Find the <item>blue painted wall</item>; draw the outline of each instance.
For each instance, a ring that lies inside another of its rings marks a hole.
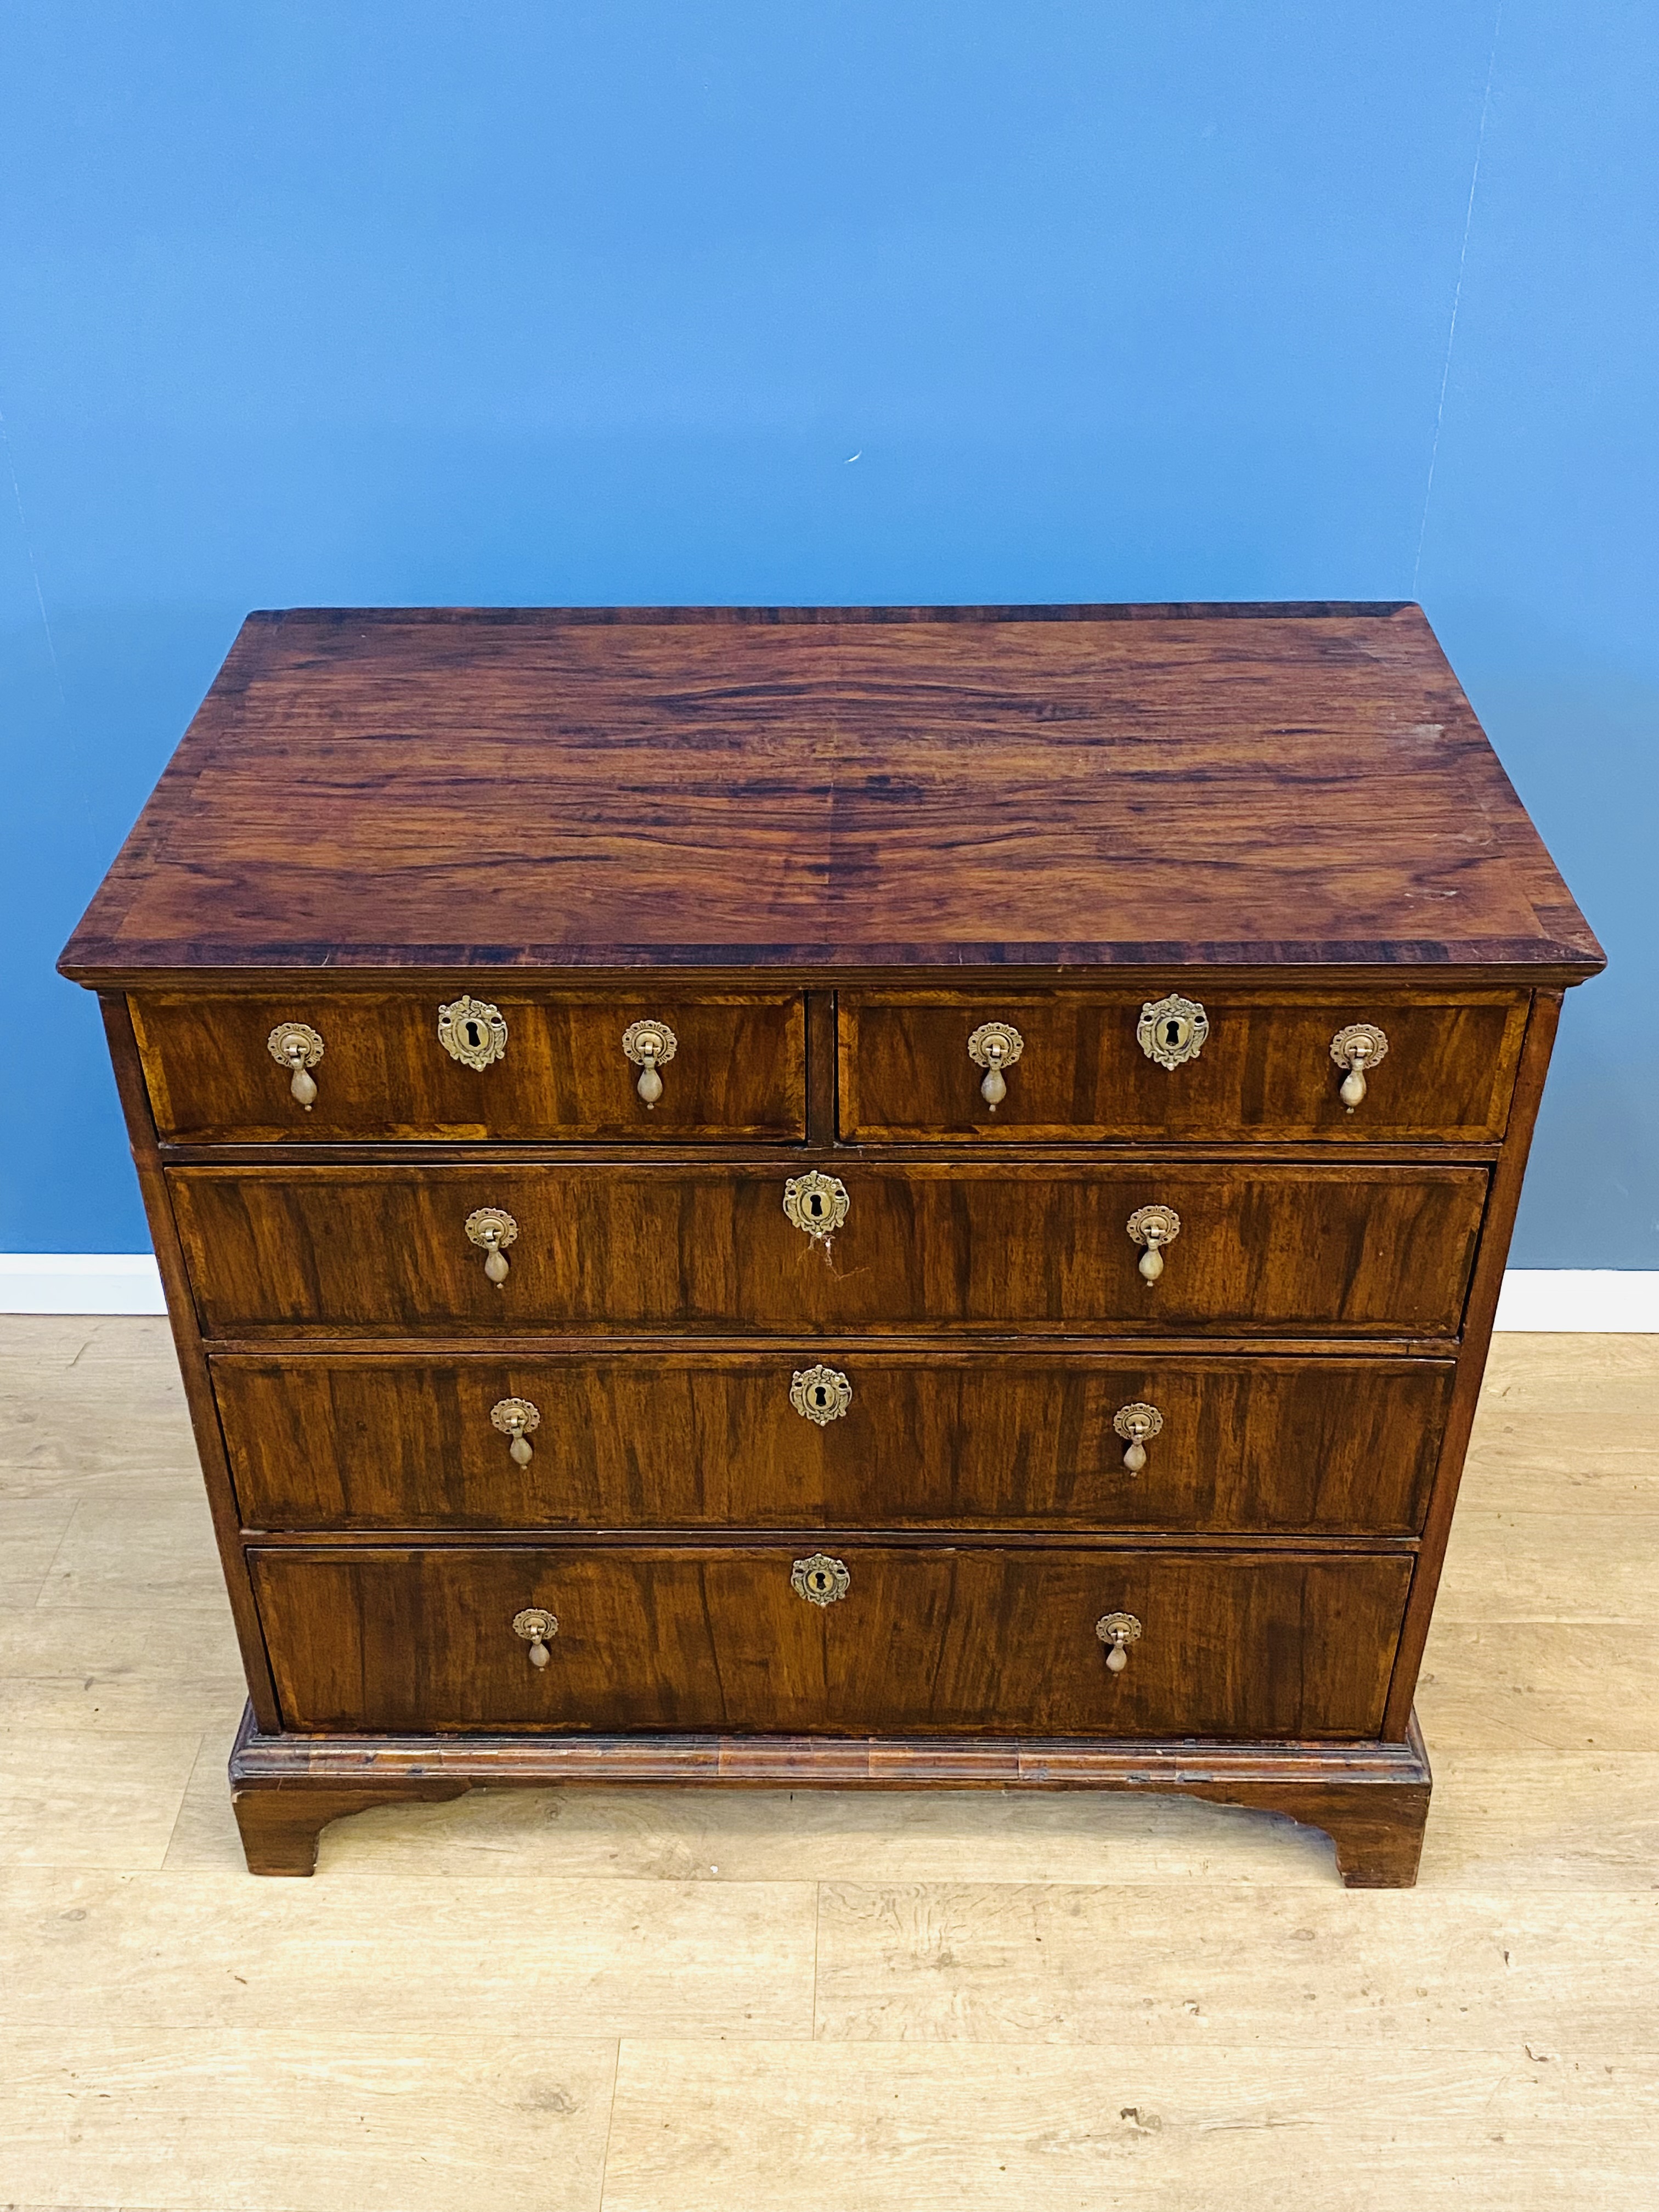
[[[0,708],[6,742],[0,1249],[142,1249],[145,1236],[91,1003],[52,975],[52,959],[250,606],[318,602],[808,601],[1420,596],[1614,967],[1571,1000],[1516,1255],[1529,1265],[1659,1265],[1659,1024],[1652,913],[1659,733],[1659,15],[1648,5],[1395,0],[1386,6],[1003,3],[430,5],[421,0],[111,6],[12,3],[0,33]]]

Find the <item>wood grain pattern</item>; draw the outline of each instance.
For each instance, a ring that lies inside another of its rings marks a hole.
[[[1376,1733],[1411,1571],[1406,1556],[1300,1557],[1285,1553],[1186,1555],[1126,1550],[892,1548],[826,1534],[821,1542],[852,1574],[848,1596],[825,1607],[806,1603],[791,1587],[792,1562],[815,1547],[606,1549],[253,1552],[252,1570],[288,1729],[441,1733],[472,1728],[1006,1734],[1346,1739]],[[1095,1621],[1115,1609],[1135,1613],[1146,1626],[1122,1674],[1109,1672]],[[536,1669],[510,1624],[527,1607],[545,1607],[559,1621],[549,1665]]]
[[[782,1211],[785,1165],[507,1164],[431,1168],[172,1169],[167,1177],[207,1334],[356,1328],[394,1334],[492,1334],[548,1328],[794,1332],[805,1326],[868,1329],[1064,1328],[1111,1334],[1272,1332],[1449,1338],[1456,1334],[1486,1186],[1479,1169],[1203,1164],[1179,1157],[1141,1164],[843,1164],[852,1211],[829,1251],[791,1224]],[[1184,1225],[1156,1286],[1144,1283],[1126,1224],[1133,1210],[1153,1200],[1175,1206]],[[506,1285],[492,1285],[463,1227],[473,1208],[503,1207],[520,1224]]]
[[[704,1351],[531,1357],[217,1355],[212,1376],[244,1523],[263,1529],[763,1527],[1054,1527],[1411,1534],[1419,1527],[1455,1369],[1444,1361],[1131,1357],[1023,1349],[1018,1353],[851,1350],[830,1341],[749,1355]],[[800,1416],[789,1400],[793,1375],[823,1363],[847,1376],[854,1395],[846,1414],[822,1427]],[[1139,1475],[1127,1474],[1114,1414],[1137,1401],[1154,1404],[1164,1423]],[[489,1409],[509,1396],[529,1400],[542,1415],[528,1468],[514,1464]]]
[[[1563,995],[1558,992],[1536,992],[1516,1079],[1515,1126],[1492,1176],[1491,1199],[1469,1292],[1464,1345],[1430,1504],[1429,1514],[1389,1699],[1388,1728],[1395,1738],[1402,1734],[1411,1711],[1484,1371],[1533,1133],[1559,1021]]]
[[[438,1007],[470,992],[469,979],[458,977],[417,994],[331,994],[313,982],[281,995],[134,994],[130,1002],[159,1133],[164,1140],[201,1144],[383,1140],[604,1140],[642,1145],[697,1138],[799,1139],[805,1135],[805,1015],[800,994],[713,994],[647,985],[605,992],[478,990],[507,1023],[506,1054],[482,1071],[458,1063],[438,1041]],[[288,1073],[270,1057],[266,1040],[281,1021],[302,1021],[324,1038],[325,1055],[313,1073],[319,1096],[308,1109],[292,1098]],[[663,1096],[648,1109],[635,1091],[640,1071],[621,1050],[624,1029],[641,1018],[664,1020],[675,1033],[678,1051],[663,1070]]]
[[[1367,607],[623,611],[302,611],[251,617],[157,792],[64,953],[64,972],[85,981],[187,970],[823,965],[1473,964],[1587,975],[1602,956],[1497,763],[1419,608]]]
[[[1502,1138],[1529,1004],[1525,994],[1419,993],[1407,1000],[1380,988],[1302,997],[1275,991],[1211,993],[1203,1000],[1211,1030],[1197,1057],[1170,1070],[1148,1059],[1136,1036],[1143,1006],[1167,995],[1163,989],[1032,992],[1011,981],[961,992],[843,992],[839,995],[842,1137],[863,1142],[1073,1140],[1218,1141],[1235,1135],[1291,1142],[1492,1141]],[[1343,1074],[1328,1049],[1337,1031],[1360,1019],[1382,1026],[1389,1053],[1370,1076],[1367,1098],[1351,1113],[1338,1095]],[[967,1054],[967,1037],[984,1021],[1006,1021],[1019,1031],[1024,1048],[994,1114],[981,1095],[981,1072]],[[1191,995],[1191,980],[1177,975],[1169,987]]]
[[[239,1531],[237,1509],[169,1190],[159,1159],[155,1133],[127,1003],[117,994],[100,994],[100,1007],[144,1209],[167,1302],[169,1328],[186,1398],[225,1584],[234,1620],[253,1713],[264,1727],[277,1726],[276,1695]]]

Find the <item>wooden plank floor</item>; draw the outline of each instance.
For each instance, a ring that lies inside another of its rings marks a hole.
[[[537,2212],[969,2212],[1364,2210],[1407,2191],[1414,2208],[1645,2208],[1659,2191],[1659,1339],[1498,1338],[1419,1704],[1437,1783],[1418,1890],[1345,1893],[1323,1839],[1285,1823],[1198,1804],[1117,1798],[597,1791],[490,1796],[370,1814],[327,1831],[314,1881],[252,1881],[241,1872],[222,1770],[243,1694],[165,1325],[152,1321],[0,1320],[0,2208],[145,2208],[150,2212],[461,2212],[505,2202]]]

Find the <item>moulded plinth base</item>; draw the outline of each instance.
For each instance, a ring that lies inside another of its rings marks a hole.
[[[246,1712],[228,1765],[234,1804],[250,1873],[307,1876],[314,1871],[319,1832],[331,1821],[387,1802],[451,1799],[473,1789],[641,1783],[771,1788],[1097,1790],[1169,1792],[1282,1815],[1326,1832],[1334,1842],[1338,1870],[1348,1887],[1410,1887],[1415,1881],[1431,1788],[1430,1768],[1414,1715],[1405,1742],[1334,1745],[1027,1739],[671,1735],[404,1737],[264,1735]]]

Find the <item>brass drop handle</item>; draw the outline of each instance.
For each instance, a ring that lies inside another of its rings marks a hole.
[[[1004,1071],[1021,1058],[1024,1044],[1019,1030],[1002,1022],[989,1022],[975,1029],[968,1041],[967,1050],[971,1061],[986,1071],[980,1089],[992,1114],[1006,1097],[1007,1089]]]
[[[530,1401],[513,1396],[498,1401],[491,1407],[490,1420],[495,1429],[509,1437],[509,1455],[519,1467],[529,1466],[534,1450],[528,1440],[529,1435],[540,1426],[541,1416],[538,1408]]]
[[[325,1047],[321,1036],[312,1027],[300,1022],[286,1021],[278,1024],[269,1035],[268,1049],[273,1060],[290,1071],[290,1093],[307,1112],[313,1108],[318,1096],[318,1085],[309,1072],[324,1057]]]
[[[1389,1047],[1385,1033],[1374,1024],[1362,1023],[1347,1025],[1338,1032],[1330,1043],[1330,1057],[1335,1064],[1346,1071],[1339,1094],[1348,1112],[1352,1113],[1367,1096],[1366,1071],[1377,1066],[1386,1055]]]
[[[1131,1476],[1137,1475],[1146,1465],[1146,1442],[1160,1433],[1164,1425],[1163,1416],[1158,1407],[1146,1401],[1135,1401],[1120,1409],[1114,1417],[1113,1426],[1117,1435],[1127,1442],[1121,1464]]]
[[[1173,1208],[1161,1204],[1152,1204],[1135,1210],[1127,1223],[1127,1233],[1136,1245],[1144,1248],[1137,1267],[1148,1287],[1156,1283],[1164,1271],[1164,1250],[1181,1234],[1181,1218]]]
[[[493,1206],[475,1210],[467,1218],[465,1226],[468,1239],[485,1250],[484,1271],[488,1278],[499,1289],[504,1286],[510,1269],[505,1249],[515,1241],[519,1233],[517,1222],[507,1212]]]
[[[1103,1616],[1096,1624],[1096,1635],[1107,1648],[1106,1662],[1109,1670],[1115,1674],[1121,1674],[1127,1666],[1127,1647],[1140,1638],[1143,1633],[1143,1626],[1139,1619],[1128,1612],[1111,1612]]]
[[[647,1019],[634,1022],[624,1031],[622,1042],[625,1057],[641,1069],[635,1088],[648,1110],[661,1098],[664,1088],[659,1069],[675,1056],[678,1044],[674,1032],[664,1022]]]
[[[550,1656],[547,1645],[558,1631],[557,1618],[549,1610],[532,1607],[522,1610],[514,1616],[512,1625],[514,1633],[529,1644],[528,1659],[531,1665],[538,1669],[547,1667]]]

